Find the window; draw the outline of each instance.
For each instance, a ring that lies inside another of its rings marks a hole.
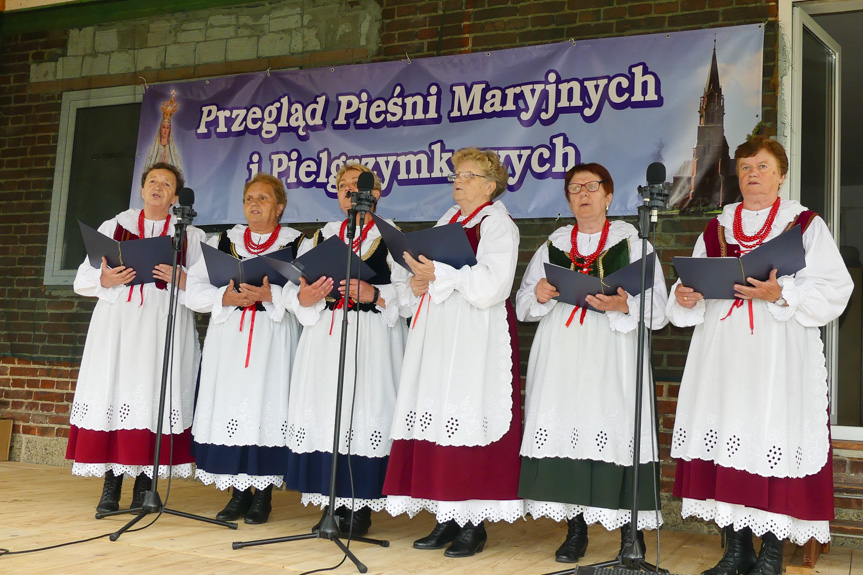
[[[140,112],[141,88],[137,86],[119,87],[63,93],[63,97],[44,280],[45,285],[71,285],[85,253],[77,223],[78,219],[94,228],[128,207],[130,184],[133,178]]]

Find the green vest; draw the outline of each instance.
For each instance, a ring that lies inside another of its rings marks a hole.
[[[624,267],[630,263],[629,254],[629,240],[628,238],[603,251],[599,257],[595,260],[589,269],[589,275],[597,277],[601,279],[606,275],[610,274]],[[569,269],[575,270],[577,266],[571,261],[569,252],[561,250],[554,246],[549,239],[547,245],[549,253],[549,260],[552,264]],[[583,263],[583,259],[577,258],[576,262]]]

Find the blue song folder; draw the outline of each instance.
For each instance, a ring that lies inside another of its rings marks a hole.
[[[684,287],[690,287],[702,294],[705,299],[735,299],[734,284],[748,285],[746,278],[751,277],[761,281],[767,280],[772,270],[777,268],[777,277],[794,274],[805,267],[805,251],[803,247],[801,225],[796,226],[739,258],[729,257],[673,257],[673,263]]]
[[[122,266],[134,269],[136,273],[135,278],[128,285],[135,285],[154,282],[153,271],[156,265],[163,264],[171,265],[173,260],[172,243],[172,238],[168,236],[129,240],[119,242],[103,234],[80,221],[79,226],[90,264],[95,268],[100,268],[103,256],[111,268]]]
[[[553,299],[576,306],[585,307],[593,311],[598,311],[586,302],[586,296],[599,294],[610,295],[616,295],[618,287],[622,287],[629,295],[636,295],[641,293],[641,260],[639,259],[618,270],[602,279],[573,270],[548,263],[544,263],[547,281],[556,288],[560,295]],[[655,252],[647,255],[647,269],[648,287],[653,287]]]
[[[352,278],[356,278],[355,272],[359,267],[361,280],[368,281],[373,278],[376,274],[357,254],[351,251],[341,238],[335,235],[290,262],[277,259],[270,254],[260,257],[274,269],[293,283],[299,285],[301,276],[309,283],[313,283],[322,277],[331,277],[335,283],[329,296],[336,298],[342,297],[338,291],[339,284],[345,277],[347,257],[351,257]]]
[[[221,251],[207,244],[201,244],[206,267],[211,285],[218,287],[227,286],[232,279],[236,288],[242,283],[258,286],[262,285],[264,277],[268,277],[269,284],[282,286],[287,282],[286,278],[272,267],[269,261],[262,256],[242,260]],[[273,258],[293,259],[293,250],[290,246],[268,255]]]
[[[408,233],[404,233],[376,214],[371,214],[395,262],[410,271],[409,267],[403,257],[403,252],[408,252],[413,258],[418,260],[419,255],[425,255],[428,259],[446,264],[458,269],[466,265],[471,266],[476,265],[477,261],[473,250],[461,224],[450,224],[428,228]]]

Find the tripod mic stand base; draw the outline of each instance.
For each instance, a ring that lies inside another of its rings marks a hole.
[[[322,522],[321,527],[317,532],[278,538],[241,542],[232,542],[232,549],[236,550],[246,547],[276,543],[307,540],[312,539],[326,539],[331,541],[336,544],[347,557],[353,562],[360,573],[366,573],[368,569],[349,549],[342,541],[333,517],[327,514]],[[349,541],[361,542],[376,545],[383,547],[389,547],[389,541],[385,540],[380,540],[357,536],[358,537],[351,537]]]
[[[643,561],[631,566],[626,566],[620,560],[615,560],[579,567],[572,568],[545,574],[546,575],[630,575],[634,572],[649,573],[654,573],[662,575],[668,575],[669,571]]]
[[[145,493],[144,502],[141,507],[132,508],[125,510],[121,510],[105,513],[96,513],[96,519],[100,519],[117,515],[128,514],[138,514],[120,529],[109,536],[110,541],[116,541],[124,533],[146,516],[152,514],[168,514],[213,524],[236,530],[239,527],[237,523],[222,521],[171,509],[164,507],[159,494],[157,491],[150,490]]]

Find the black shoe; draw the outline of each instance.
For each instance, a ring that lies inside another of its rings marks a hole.
[[[749,571],[749,575],[781,575],[782,571],[784,540],[779,540],[772,532],[765,532],[762,538],[762,545],[757,557],[754,567]]]
[[[119,500],[121,495],[123,478],[122,474],[118,476],[114,475],[112,471],[106,470],[104,478],[103,489],[100,501],[97,505],[96,509],[98,513],[107,513],[119,510]]]
[[[756,554],[754,550],[751,530],[747,527],[735,532],[732,524],[724,528],[726,539],[726,549],[724,555],[715,566],[705,571],[700,575],[744,575],[751,571],[756,562]]]
[[[431,550],[440,549],[453,542],[458,535],[461,529],[453,519],[444,523],[438,522],[430,534],[413,542],[414,549]]]
[[[367,534],[371,525],[371,507],[365,506],[357,510],[352,511],[347,509],[343,519],[340,525],[340,532],[343,537],[351,536],[363,536]]]
[[[631,525],[629,522],[620,527],[621,539],[620,549],[617,558],[618,562],[622,560],[625,546],[630,535]],[[643,531],[637,529],[636,537],[643,552],[646,550]]]
[[[133,489],[133,497],[130,505],[130,509],[142,508],[146,492],[152,489],[152,479],[142,472],[136,477]]]
[[[272,499],[272,490],[273,486],[269,485],[266,489],[256,489],[252,499],[251,505],[245,515],[244,523],[248,524],[262,524],[267,522],[272,509],[271,501]]]
[[[230,500],[223,510],[218,513],[215,518],[220,521],[235,521],[246,514],[251,506],[253,497],[251,487],[244,490],[238,490],[235,486],[232,492],[232,496]]]
[[[482,551],[487,541],[487,536],[483,521],[476,527],[469,521],[460,531],[457,537],[446,551],[444,556],[455,558],[470,557]]]
[[[586,550],[588,543],[588,528],[582,514],[580,514],[574,518],[568,520],[568,532],[565,541],[558,549],[555,554],[556,561],[564,563],[577,563],[579,559],[585,555]]]

